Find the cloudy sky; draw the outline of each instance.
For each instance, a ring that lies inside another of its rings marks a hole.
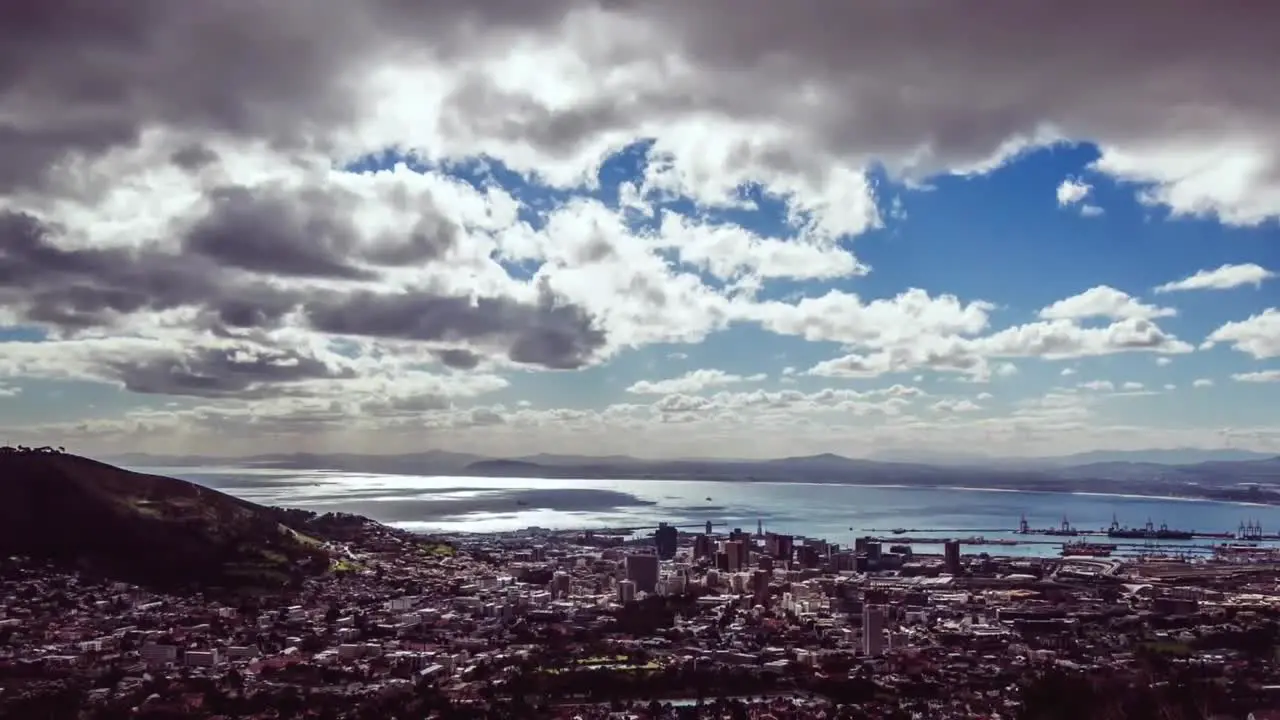
[[[42,0],[6,9],[0,41],[0,441],[64,445],[81,452],[405,451],[438,448],[502,455],[535,452],[737,457],[910,448],[1017,455],[1174,446],[1280,448],[1280,83],[1280,4],[1191,0],[1171,6],[1158,0],[1045,2],[673,0],[235,0],[191,4],[166,0]]]

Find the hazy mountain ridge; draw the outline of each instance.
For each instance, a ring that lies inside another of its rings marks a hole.
[[[594,457],[546,454],[507,458],[485,458],[470,454],[429,451],[402,455],[306,454],[263,455],[237,459],[192,457],[127,456],[116,461],[136,467],[203,466],[238,464],[282,469],[343,471],[353,473],[519,477],[588,478],[857,484],[926,487],[966,487],[1026,491],[1090,492],[1187,497],[1256,502],[1280,501],[1280,458],[1248,453],[1245,460],[1213,460],[1181,465],[1115,460],[1116,453],[1086,453],[1075,457],[1091,461],[1067,465],[1062,459],[994,461],[984,465],[947,465],[850,458],[830,453],[763,460],[704,459],[649,460],[625,456]],[[1239,457],[1242,450],[1207,451],[1167,450],[1130,453],[1134,457],[1218,456]]]
[[[127,453],[106,457],[117,464],[144,466],[185,466],[250,465],[291,469],[332,469],[356,472],[390,472],[439,473],[445,470],[459,470],[479,461],[506,459],[551,466],[637,466],[667,463],[698,464],[793,464],[843,466],[847,467],[887,465],[976,469],[1026,469],[1077,468],[1110,465],[1189,466],[1273,460],[1273,454],[1227,448],[1219,449],[1167,448],[1126,451],[1093,451],[1061,456],[1014,458],[988,456],[977,453],[937,453],[929,451],[885,450],[864,458],[853,458],[832,453],[764,459],[718,458],[677,458],[658,460],[619,455],[595,456],[544,453],[522,456],[492,456],[436,450],[396,454],[321,453],[277,453],[235,457],[200,455],[162,455],[143,453]],[[379,470],[383,467],[400,467],[406,470]]]
[[[565,465],[532,463],[524,460],[481,460],[466,467],[468,472],[476,475],[522,477],[652,479],[742,482],[779,482],[884,485],[923,487],[962,487],[1045,492],[1099,492],[1269,503],[1280,501],[1280,457],[1257,460],[1203,463],[1194,465],[1163,465],[1154,463],[1102,462],[1066,467],[970,467],[881,462],[825,454],[763,461],[635,461],[622,465],[606,463]]]

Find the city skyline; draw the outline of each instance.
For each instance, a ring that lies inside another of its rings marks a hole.
[[[1175,15],[1150,2],[1002,7],[794,3],[784,14],[762,4],[545,2],[524,9],[498,2],[403,4],[368,0],[302,13],[280,5],[228,5],[188,11],[120,7],[118,28],[68,10],[59,28],[33,20],[0,30],[21,73],[0,72],[0,148],[9,159],[0,171],[0,440],[91,454],[138,452],[244,455],[278,451],[396,453],[435,448],[497,457],[536,454],[762,458],[829,452],[858,457],[888,448],[1012,457],[1171,447],[1237,448],[1280,453],[1280,207],[1274,44],[1266,20],[1191,2]]]

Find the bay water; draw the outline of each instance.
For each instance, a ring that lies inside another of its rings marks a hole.
[[[1008,539],[1023,516],[1034,529],[1059,525],[1065,520],[1078,529],[1100,530],[1116,519],[1123,525],[1166,524],[1169,528],[1207,532],[1233,532],[1246,521],[1259,522],[1268,535],[1280,531],[1280,507],[1154,497],[1001,491],[972,488],[924,488],[831,484],[639,480],[462,477],[368,474],[323,470],[292,470],[243,467],[175,467],[136,469],[182,478],[261,504],[360,514],[410,531],[456,533],[492,533],[538,527],[552,529],[644,528],[667,522],[697,530],[707,521],[715,522],[720,533],[736,527],[752,532],[757,529],[824,539],[846,545],[866,534],[889,535],[894,528],[908,530],[910,536],[981,536]],[[970,547],[966,552],[986,551],[1004,555],[1055,555],[1061,538],[1041,538],[1042,545]]]

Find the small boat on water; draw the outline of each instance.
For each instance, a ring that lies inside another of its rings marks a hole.
[[[892,534],[900,535],[904,534],[908,532],[908,530],[904,528],[896,528],[891,530]]]

